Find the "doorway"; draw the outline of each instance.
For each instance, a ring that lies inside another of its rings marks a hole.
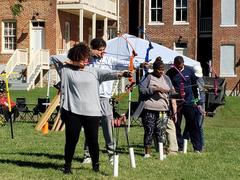
[[[43,21],[31,21],[31,25],[30,38],[30,56],[36,52],[36,51],[40,49],[44,49],[45,47],[45,22]]]

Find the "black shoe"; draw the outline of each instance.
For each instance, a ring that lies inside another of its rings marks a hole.
[[[94,172],[99,172],[99,163],[95,163],[97,164],[93,164],[92,167],[92,168]]]
[[[178,148],[178,152],[183,152],[183,148]]]
[[[71,169],[71,165],[67,164],[64,164],[64,172],[63,170],[64,174],[69,174],[67,175],[73,174]]]

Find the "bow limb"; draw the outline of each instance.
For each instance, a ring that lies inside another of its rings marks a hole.
[[[129,72],[133,73],[134,69],[134,65],[133,62],[136,55],[137,57],[137,54],[134,48],[130,42],[129,42],[127,38],[122,35],[120,36],[128,43],[132,50],[132,54],[131,54],[128,68]],[[129,79],[128,77],[129,83],[126,87],[126,89],[128,92],[132,91],[133,85],[134,87],[135,82],[133,78],[134,77],[130,77]]]
[[[145,34],[146,38],[148,41],[149,42],[147,50],[146,49],[145,62],[148,63],[149,61],[149,53],[152,48],[153,50],[153,48],[152,44],[148,37],[146,32],[144,32],[144,30],[140,27],[138,27],[139,31],[144,34]],[[148,70],[145,66],[144,68],[145,74],[146,72],[147,74]]]
[[[129,72],[133,73],[134,69],[133,60],[135,56],[134,57],[134,53],[133,53],[130,58],[129,67],[128,68]],[[133,79],[133,78],[134,77],[129,77],[128,79],[131,84],[134,80]]]
[[[147,49],[145,58],[145,62],[148,63],[149,61],[149,53],[152,48],[153,50],[153,47],[150,41],[149,42],[149,47]],[[145,66],[144,69],[145,73],[149,72],[148,71],[148,70]]]
[[[130,42],[129,42],[127,38],[122,35],[121,36],[130,46],[132,50],[132,55],[134,55],[134,57],[138,55],[137,54],[134,48]]]
[[[181,98],[184,98],[185,96],[185,92],[184,88],[185,90],[184,84],[184,80],[186,83],[186,80],[184,76],[178,68],[174,65],[170,66],[175,69],[179,74],[182,78],[180,84],[180,88],[179,86],[180,90],[180,94]]]
[[[133,77],[132,77],[127,80],[129,80],[129,84],[126,86],[126,90],[127,90],[129,96],[128,101],[129,99],[128,104],[128,127],[127,131],[129,132],[130,131],[131,117],[131,93],[132,89],[135,84],[134,79],[133,81]],[[131,43],[129,42],[127,38],[121,35],[122,38],[125,39],[125,40],[130,46],[132,50],[132,55],[131,53],[130,60],[128,69],[132,74],[134,70],[134,68],[133,61],[135,56],[137,56],[137,54]]]

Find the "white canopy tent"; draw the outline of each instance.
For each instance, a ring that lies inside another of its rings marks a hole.
[[[132,53],[132,46],[137,54],[138,55],[134,58],[135,64],[139,63],[144,62],[144,61],[146,54],[147,49],[149,45],[149,41],[142,39],[132,35],[127,34],[123,34],[123,35],[107,41],[107,44],[105,56],[115,57],[115,58],[124,60],[129,60]],[[184,64],[188,66],[192,66],[199,65],[201,64],[197,61],[185,56],[180,54],[177,52],[173,50],[153,42],[152,41],[153,50],[152,48],[149,52],[149,59],[150,59],[152,63],[156,58],[156,57],[161,56],[164,63],[167,64],[172,64],[175,57],[178,56],[182,56],[184,59]]]
[[[127,34],[123,34],[122,37],[120,36],[107,41],[107,46],[105,51],[104,58],[116,58],[120,60],[129,60],[132,53],[132,46],[138,55],[134,58],[134,64],[139,64],[143,62],[144,62],[145,57],[147,49],[149,45],[149,41],[142,39],[132,35]],[[199,62],[188,57],[182,55],[177,52],[156,43],[152,42],[153,49],[150,50],[149,55],[149,59],[150,59],[152,63],[156,58],[156,57],[161,56],[164,63],[167,64],[172,64],[175,57],[181,55],[184,59],[184,64],[190,66],[200,65],[200,63]],[[52,58],[56,58],[62,61],[64,61],[68,58],[66,54],[62,54],[60,55],[54,55],[50,57],[50,61],[51,59]],[[49,74],[48,81],[48,91],[47,96],[49,96],[49,89],[51,78]]]

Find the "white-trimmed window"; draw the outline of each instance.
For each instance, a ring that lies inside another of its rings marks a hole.
[[[175,22],[183,22],[185,23],[188,22],[188,0],[175,0],[175,5],[174,3],[175,11],[175,16],[174,14],[175,20],[174,18]]]
[[[151,0],[149,1],[150,3],[150,22],[155,23],[161,23],[162,21],[162,0]]]
[[[16,21],[3,21],[2,24],[2,28],[3,26],[2,30],[3,34],[2,39],[2,52],[7,53],[12,53],[16,48]]]
[[[221,0],[221,25],[235,25],[236,23],[236,0]]]
[[[220,49],[220,76],[223,77],[230,77],[235,75],[235,67],[234,69],[235,61],[235,45],[222,45]]]

